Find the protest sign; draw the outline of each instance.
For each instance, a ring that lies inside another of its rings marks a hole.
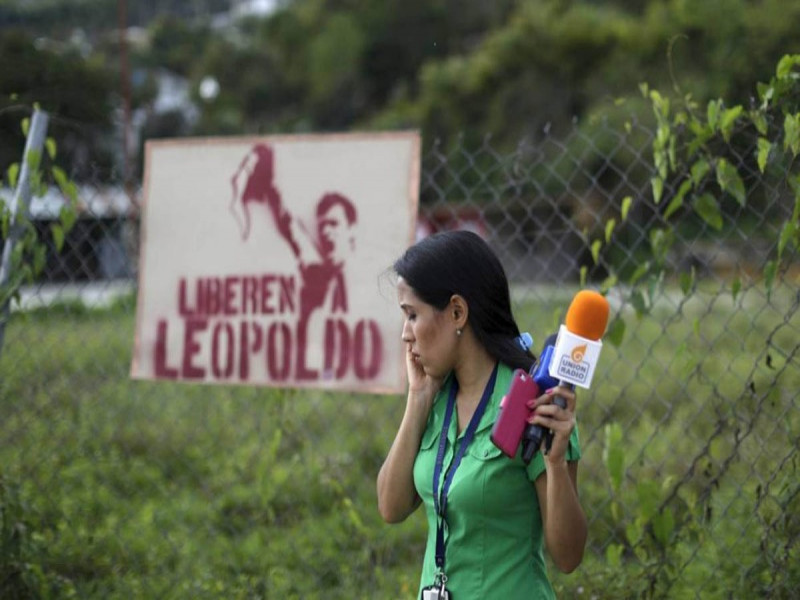
[[[401,315],[394,296],[381,285],[395,259],[414,241],[419,182],[419,135],[415,132],[398,132],[149,141],[146,148],[136,333],[131,371],[132,378],[397,393],[405,386]]]

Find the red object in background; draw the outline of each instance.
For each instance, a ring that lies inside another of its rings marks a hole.
[[[474,232],[486,240],[488,229],[482,211],[473,207],[453,207],[451,208],[442,208],[425,213],[421,211],[418,217],[416,236],[418,241],[434,233],[442,231],[467,230]]]

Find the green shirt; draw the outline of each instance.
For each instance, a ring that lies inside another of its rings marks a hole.
[[[500,363],[493,393],[473,439],[454,475],[448,494],[445,533],[446,548],[445,571],[448,578],[447,586],[455,600],[532,600],[555,598],[548,579],[543,554],[543,535],[540,509],[533,481],[545,471],[544,460],[540,451],[526,468],[519,454],[512,460],[491,443],[490,434],[500,408],[500,401],[510,386],[513,370]],[[424,504],[428,525],[428,534],[420,588],[433,584],[436,572],[435,549],[437,523],[433,500],[433,474],[447,400],[453,376],[445,381],[434,402],[414,466],[415,487]],[[461,438],[457,433],[457,418],[452,418],[447,437],[442,479],[453,459]],[[573,461],[580,458],[578,431],[574,428],[566,460]]]

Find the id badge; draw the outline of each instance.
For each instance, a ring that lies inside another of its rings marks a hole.
[[[431,585],[422,589],[421,600],[452,600],[449,591],[442,585]]]

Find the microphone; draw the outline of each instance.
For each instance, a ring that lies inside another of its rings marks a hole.
[[[565,324],[560,327],[549,370],[550,374],[564,382],[589,389],[602,346],[601,338],[605,332],[609,315],[609,304],[606,298],[597,292],[589,290],[582,290],[574,297],[566,315]]]
[[[573,298],[566,315],[565,324],[560,326],[558,334],[548,337],[532,378],[538,383],[539,390],[545,390],[560,385],[578,386],[589,389],[602,346],[601,338],[606,329],[609,313],[609,305],[607,299],[596,291],[582,290]],[[525,429],[522,438],[522,459],[527,465],[540,447],[544,438],[548,450],[552,441],[552,432],[539,425],[529,424]],[[553,402],[561,408],[567,407],[564,398],[556,396]]]

